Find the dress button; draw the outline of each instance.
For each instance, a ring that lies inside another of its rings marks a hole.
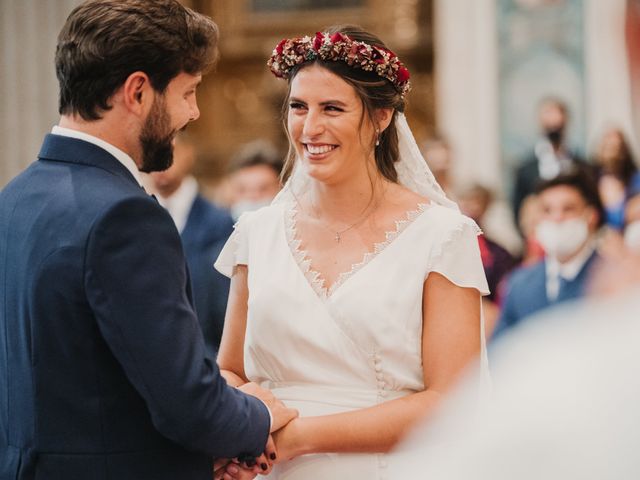
[[[384,380],[384,375],[382,373],[378,373],[376,376],[376,380],[379,382],[385,381]]]
[[[385,382],[383,380],[379,379],[377,383],[378,389],[384,389],[385,385]]]
[[[385,390],[381,390],[379,393],[380,396],[382,397],[386,397],[387,395],[387,391]]]
[[[380,364],[378,362],[375,366],[375,371],[379,373],[380,372],[382,371],[382,368]]]

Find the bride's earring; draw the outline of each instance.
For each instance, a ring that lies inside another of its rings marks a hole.
[[[378,146],[379,146],[380,142],[380,137],[379,139],[380,133],[380,132],[377,128],[376,131],[376,140],[375,145]]]

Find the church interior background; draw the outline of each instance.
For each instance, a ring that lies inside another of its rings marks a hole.
[[[630,12],[640,12],[640,0],[181,0],[187,5],[212,17],[220,25],[220,59],[215,72],[206,76],[198,94],[201,118],[190,127],[202,155],[195,174],[213,198],[217,180],[224,174],[228,161],[241,146],[255,139],[267,139],[284,154],[286,149],[281,110],[286,85],[269,74],[265,61],[280,38],[310,34],[332,24],[355,23],[378,34],[406,63],[412,74],[413,89],[408,98],[407,118],[419,143],[438,133],[447,139],[453,150],[455,178],[479,182],[497,192],[499,200],[508,198],[512,171],[520,152],[534,143],[537,133],[533,111],[542,95],[557,95],[567,99],[573,114],[571,138],[588,156],[604,127],[613,123],[622,127],[638,152],[633,117],[638,110],[638,80],[631,81],[630,70],[639,76],[638,49],[627,49],[625,34]],[[0,140],[5,151],[0,166],[0,188],[34,160],[43,137],[57,121],[57,86],[53,65],[56,36],[68,13],[81,0],[1,0],[0,5]],[[509,215],[497,209],[497,222],[508,222]]]

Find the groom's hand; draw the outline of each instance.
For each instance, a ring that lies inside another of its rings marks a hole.
[[[242,392],[256,397],[263,401],[269,409],[272,417],[271,432],[277,431],[287,424],[292,420],[298,416],[298,411],[294,409],[286,407],[283,403],[274,396],[271,391],[263,388],[252,382],[249,382],[239,387],[238,387]]]

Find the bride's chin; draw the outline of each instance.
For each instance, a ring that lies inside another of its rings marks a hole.
[[[331,172],[329,172],[326,166],[320,165],[309,165],[307,162],[306,169],[308,176],[314,180],[325,183],[330,180],[331,176]]]

